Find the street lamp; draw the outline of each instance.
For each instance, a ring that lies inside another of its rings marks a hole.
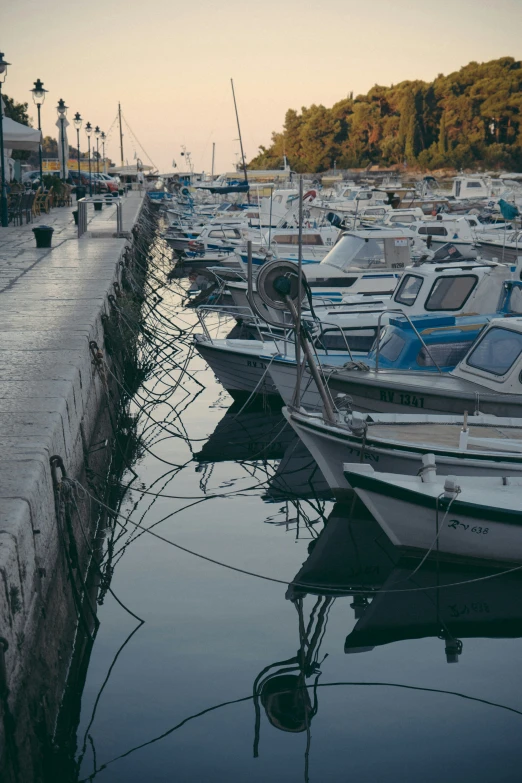
[[[99,140],[101,133],[99,126],[95,126],[94,135],[96,139],[97,169],[97,173],[99,176]],[[99,178],[97,178],[95,185],[96,192],[100,191],[99,190]]]
[[[83,191],[77,189],[82,187],[81,178],[80,153],[80,130],[82,126],[82,119],[80,113],[76,112],[74,116],[73,123],[77,133],[77,160],[78,176],[78,180],[76,188],[76,197],[78,202],[79,197],[78,193],[82,194]]]
[[[106,135],[103,131],[100,136],[102,143],[102,153],[103,169],[103,173],[106,174],[105,152],[105,147]]]
[[[65,119],[68,107],[66,106],[64,100],[60,99],[57,106],[57,111],[60,122],[61,128],[61,134],[62,168],[62,176],[64,182],[66,178],[65,149],[65,142],[64,127]]]
[[[8,227],[8,216],[7,195],[5,175],[4,141],[3,132],[3,115],[1,89],[7,75],[7,68],[10,64],[5,61],[3,53],[0,52],[0,147],[1,165],[0,169],[1,173],[0,217],[0,222],[2,227]]]
[[[48,91],[44,89],[43,84],[39,78],[34,83],[34,87],[30,92],[32,93],[33,101],[37,107],[38,119],[38,129],[41,133],[41,105],[44,103],[46,94]],[[40,182],[40,184],[43,188],[43,175],[42,152],[41,136],[40,135],[39,152]]]
[[[88,155],[89,177],[89,196],[92,197],[92,186],[91,163],[91,145],[90,145],[92,130],[93,130],[90,122],[86,123],[85,130],[88,140]]]

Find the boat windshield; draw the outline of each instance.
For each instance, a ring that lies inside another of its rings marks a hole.
[[[394,298],[395,301],[403,305],[411,306],[415,303],[423,282],[423,278],[412,274],[408,274],[403,277]]]
[[[522,353],[522,333],[500,327],[493,327],[488,330],[467,359],[467,365],[497,376],[503,376],[509,371]]]
[[[426,301],[425,307],[427,311],[441,310],[448,311],[461,309],[470,296],[478,281],[477,275],[461,275],[459,276],[446,276],[440,277],[436,280]]]
[[[384,240],[370,239],[365,239],[351,234],[347,234],[340,239],[322,261],[322,263],[334,266],[344,271],[350,270],[351,271],[363,270],[371,268],[378,270],[386,268],[384,249]]]

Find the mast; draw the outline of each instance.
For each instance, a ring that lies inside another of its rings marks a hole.
[[[119,129],[120,137],[120,149],[121,165],[123,168],[124,164],[123,141],[122,123],[121,110],[121,104],[119,101],[118,106]]]
[[[239,137],[241,156],[245,182],[248,184],[248,179],[245,158],[243,148],[239,119],[237,106],[234,87],[233,79],[231,77],[231,84],[234,104],[236,116]],[[248,189],[247,192],[248,203],[250,203],[250,194]]]
[[[214,171],[215,151],[215,142],[213,142],[212,155],[211,177],[211,181],[215,180],[214,179]]]

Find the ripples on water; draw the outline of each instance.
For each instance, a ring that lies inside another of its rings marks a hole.
[[[521,767],[522,691],[519,674],[522,651],[522,579],[515,573],[483,581],[470,581],[494,572],[486,566],[428,561],[422,565],[400,557],[360,505],[334,504],[319,470],[285,423],[280,411],[261,401],[243,410],[227,396],[190,344],[197,316],[182,306],[190,280],[183,276],[161,291],[163,302],[149,318],[149,326],[168,343],[174,336],[178,352],[154,368],[136,396],[130,411],[138,417],[139,459],[121,480],[132,487],[123,497],[119,522],[107,536],[107,556],[112,557],[114,593],[145,623],[136,630],[136,621],[108,594],[99,610],[100,624],[83,689],[77,739],[77,779],[112,783],[213,781],[312,781],[503,781],[518,779]],[[167,268],[159,242],[151,254],[154,273],[164,279]],[[240,570],[232,570],[174,548],[169,541]],[[144,533],[146,527],[167,540]]]

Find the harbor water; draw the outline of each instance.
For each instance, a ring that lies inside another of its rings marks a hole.
[[[521,770],[522,684],[518,673],[522,650],[522,572],[495,564],[439,560],[436,551],[423,562],[400,556],[359,502],[335,503],[315,463],[296,438],[273,400],[232,401],[193,348],[193,334],[201,330],[195,310],[185,306],[197,273],[189,269],[167,283],[172,262],[159,238],[150,250],[147,295],[140,319],[126,314],[126,327],[136,333],[143,379],[133,395],[129,410],[135,444],[115,482],[114,505],[101,545],[102,579],[97,596],[99,627],[85,667],[70,677],[69,693],[77,708],[70,710],[63,732],[73,740],[56,748],[52,779],[117,783],[265,782],[412,781],[518,781]]]

